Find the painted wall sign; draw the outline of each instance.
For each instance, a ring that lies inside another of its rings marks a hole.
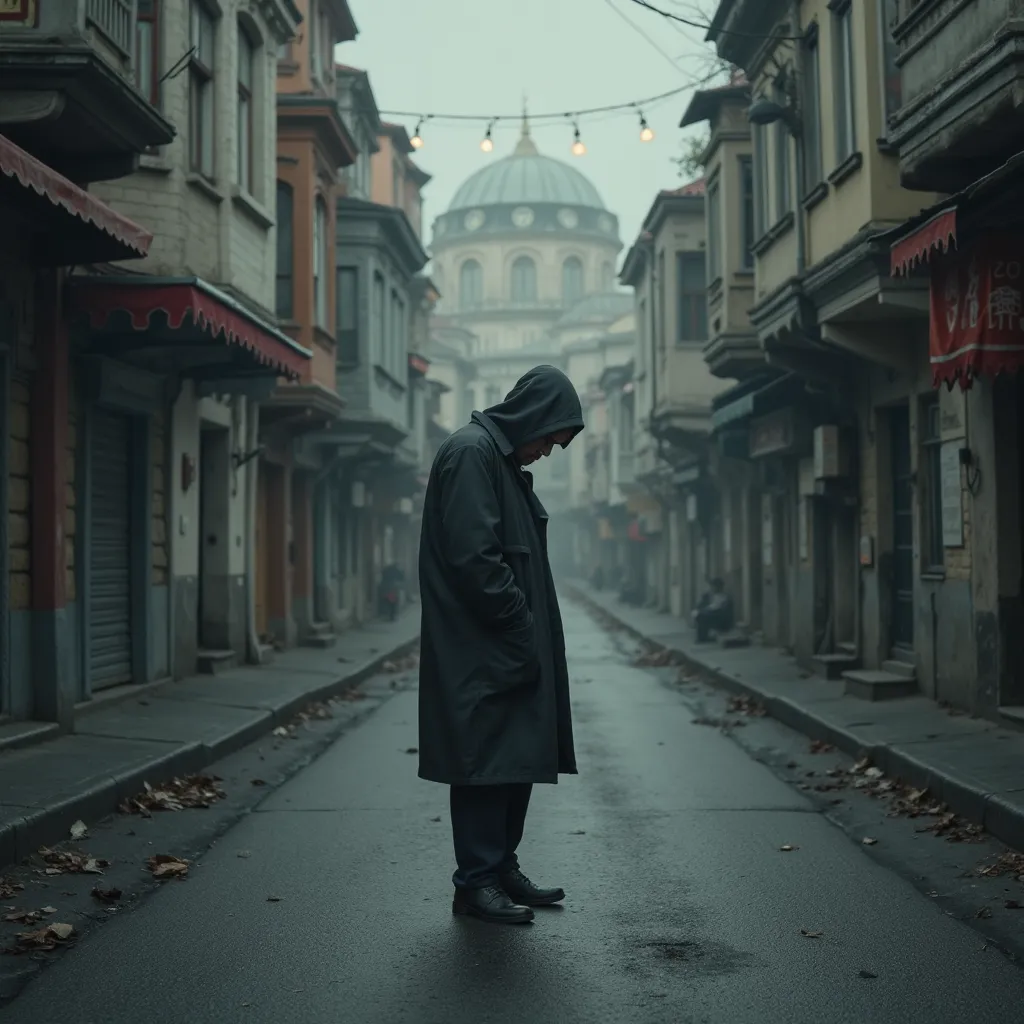
[[[27,26],[35,26],[37,15],[37,0],[0,0],[0,21],[19,24]]]

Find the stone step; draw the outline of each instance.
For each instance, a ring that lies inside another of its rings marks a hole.
[[[915,680],[906,676],[885,671],[857,669],[842,672],[845,683],[844,693],[849,696],[870,701],[876,701],[905,698],[918,695],[918,689]]]
[[[257,649],[257,656],[259,665],[266,665],[272,663],[275,658],[275,649],[272,644],[259,643]]]
[[[850,656],[858,656],[857,645],[855,641],[842,641],[836,643],[836,652]]]
[[[747,647],[751,645],[750,637],[745,633],[738,631],[733,631],[717,637],[721,647],[725,649],[734,649]]]
[[[311,622],[308,627],[308,635],[325,636],[334,634],[334,630],[329,622]]]
[[[197,652],[197,673],[213,675],[237,667],[237,656],[235,650],[223,650],[201,649]]]
[[[812,660],[817,674],[829,680],[839,680],[846,671],[859,669],[859,658],[855,655],[844,653],[830,653],[832,654],[816,655]]]
[[[337,635],[333,632],[327,633],[310,633],[304,639],[302,645],[308,647],[323,649],[333,648],[337,642]]]
[[[894,675],[898,675],[911,680],[916,680],[916,667],[911,663],[896,659],[891,659],[883,662],[882,669]]]
[[[1020,706],[1000,706],[999,711],[1000,717],[1007,723],[1013,727],[1020,729],[1024,728],[1024,707]]]

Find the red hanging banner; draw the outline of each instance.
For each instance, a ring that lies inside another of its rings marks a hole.
[[[1018,238],[1001,236],[982,239],[959,251],[932,261],[930,303],[930,358],[935,388],[944,382],[950,388],[957,382],[963,390],[969,389],[977,376],[1018,371],[1024,364],[1024,247]]]

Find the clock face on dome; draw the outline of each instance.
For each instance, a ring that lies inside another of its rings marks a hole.
[[[511,215],[513,224],[517,227],[522,228],[530,227],[534,220],[534,212],[528,207],[517,207]]]
[[[464,219],[464,225],[467,230],[472,231],[478,230],[484,223],[485,219],[484,211],[476,209],[469,212]]]
[[[578,215],[573,209],[564,208],[558,211],[557,217],[561,225],[567,229],[574,229],[578,224]]]

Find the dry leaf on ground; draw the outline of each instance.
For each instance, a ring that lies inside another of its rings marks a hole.
[[[3,921],[24,924],[29,924],[40,920],[42,916],[42,912],[37,910],[21,909],[15,908],[4,915]]]
[[[8,899],[15,898],[17,893],[24,889],[24,885],[14,881],[5,877],[0,877],[0,899]]]
[[[823,937],[825,932],[817,930],[810,930],[801,928],[800,933],[805,937],[815,939]]]
[[[251,784],[255,787],[263,787],[267,785],[266,781],[260,778],[255,778],[251,780]]]
[[[858,973],[859,977],[863,979],[876,979],[877,975],[870,971],[862,969]]]
[[[813,740],[809,746],[809,752],[812,754],[820,754],[832,752],[835,750],[833,745],[822,740]]]
[[[978,874],[988,877],[1001,877],[1007,875],[1013,875],[1018,876],[1018,880],[1024,880],[1024,854],[1013,851],[1006,851],[998,856],[993,862],[978,869]]]
[[[785,844],[780,847],[780,852],[791,852],[795,851],[799,849],[799,847],[791,844]]]
[[[53,950],[61,943],[66,942],[74,933],[74,928],[71,924],[63,923],[51,923],[37,930],[18,933],[16,937],[17,946],[5,948],[3,952],[9,954],[18,954],[32,952]]]
[[[88,836],[88,828],[82,820],[78,820],[73,823],[70,829],[70,838],[73,840],[80,840]]]
[[[381,667],[383,672],[390,673],[397,673],[410,670],[416,667],[419,661],[419,657],[417,653],[412,653],[402,658],[396,659],[390,659],[384,662]]]
[[[167,880],[173,878],[183,878],[187,875],[189,868],[189,861],[172,855],[158,854],[147,859],[146,863],[151,872],[154,879],[159,880]]]
[[[87,874],[102,874],[102,870],[109,865],[110,861],[74,851],[59,850],[42,846],[38,851],[38,855],[47,865],[43,873],[51,875],[82,873]]]
[[[280,902],[283,898],[279,896],[267,896],[267,902]]]
[[[103,888],[98,886],[91,889],[91,895],[98,900],[105,903],[114,903],[118,901],[122,898],[122,891],[115,887]]]
[[[727,711],[731,713],[742,714],[751,717],[765,717],[768,713],[764,705],[755,699],[748,696],[733,696],[728,699],[727,704]]]
[[[869,846],[876,845],[878,841],[876,838],[868,837],[864,837],[861,841],[863,845]]]
[[[976,911],[975,916],[978,919],[990,919],[993,915],[991,907],[986,906],[980,908]]]
[[[218,776],[198,774],[181,778],[176,777],[155,787],[145,782],[143,792],[122,802],[119,807],[120,812],[150,817],[153,811],[178,811],[188,808],[206,809],[226,796],[220,785],[221,780]]]

